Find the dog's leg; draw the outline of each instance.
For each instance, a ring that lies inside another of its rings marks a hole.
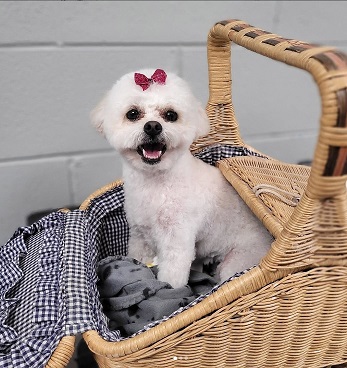
[[[148,264],[153,262],[153,257],[154,259],[155,254],[152,248],[150,248],[145,239],[143,235],[139,232],[134,230],[130,230],[130,236],[128,244],[128,257],[133,258],[145,264]]]
[[[182,234],[168,235],[160,239],[160,245],[158,248],[158,261],[159,265],[158,280],[169,283],[174,288],[182,287],[188,283],[188,280],[192,263],[195,257],[195,240],[192,236],[192,234]]]

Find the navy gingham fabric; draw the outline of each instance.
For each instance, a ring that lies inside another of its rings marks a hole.
[[[245,156],[255,156],[263,158],[267,158],[266,157],[243,146],[239,146],[225,145],[217,144],[208,147],[198,152],[195,156],[207,163],[214,166],[220,160],[232,157]]]
[[[123,206],[124,202],[123,186],[119,185],[94,199],[86,211],[76,210],[68,213],[54,212],[30,226],[19,228],[8,242],[0,248],[0,367],[10,368],[44,367],[63,336],[74,335],[93,329],[98,331],[101,336],[109,341],[119,341],[123,339],[119,331],[109,331],[108,321],[102,310],[97,287],[96,265],[99,260],[111,255],[126,255],[129,230]],[[196,156],[213,166],[217,161],[229,157],[253,155],[263,157],[244,147],[220,145],[215,145],[199,152]],[[206,294],[200,297],[187,306],[179,309],[169,316],[164,316],[162,320],[154,322],[135,334],[139,334],[178,314],[196,304],[218,289],[219,285]]]
[[[61,309],[63,304],[59,303],[63,296],[60,281],[62,262],[60,255],[60,249],[64,232],[64,216],[60,213],[53,213],[31,226],[19,228],[8,242],[0,248],[0,358],[0,367],[39,367],[44,366],[64,334],[62,330],[64,325],[63,314]]]

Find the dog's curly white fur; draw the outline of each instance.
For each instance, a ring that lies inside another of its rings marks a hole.
[[[213,258],[221,262],[217,270],[222,281],[237,272],[258,263],[271,244],[272,237],[249,209],[216,167],[211,166],[194,157],[189,150],[191,143],[197,138],[209,132],[209,122],[204,110],[191,92],[186,82],[174,74],[168,72],[165,84],[153,83],[145,90],[134,82],[134,73],[129,73],[122,77],[113,87],[92,113],[92,120],[97,129],[103,133],[109,142],[123,157],[123,173],[125,196],[125,210],[130,228],[129,255],[145,263],[157,255],[159,268],[158,279],[169,283],[174,287],[181,287],[187,283],[191,266],[195,259],[205,261]],[[143,70],[139,72],[148,76],[153,75],[153,70]]]

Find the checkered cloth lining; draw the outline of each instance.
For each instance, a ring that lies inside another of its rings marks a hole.
[[[18,229],[8,243],[0,248],[0,345],[0,367],[40,367],[44,365],[57,345],[62,336],[62,328],[64,321],[62,317],[64,304],[59,302],[63,296],[63,291],[60,287],[63,266],[61,254],[62,249],[60,245],[64,234],[64,221],[63,214],[53,213],[32,226]]]
[[[19,228],[8,242],[0,250],[0,367],[44,367],[63,336],[81,333],[92,329],[97,330],[102,337],[109,341],[119,341],[124,339],[118,331],[110,331],[107,326],[108,322],[104,314],[98,297],[96,267],[98,261],[110,255],[126,255],[129,232],[123,207],[124,199],[123,186],[118,186],[93,200],[88,209],[83,212],[78,210],[67,213],[54,212],[30,226]],[[244,147],[215,145],[198,153],[197,157],[212,165],[223,158],[249,155],[262,156]],[[222,285],[218,285],[208,293],[198,298],[187,306],[179,309],[169,316],[146,326],[137,335],[180,313],[196,304],[218,289]],[[240,276],[243,272],[235,275],[231,279]]]

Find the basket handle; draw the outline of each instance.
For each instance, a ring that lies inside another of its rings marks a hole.
[[[225,118],[222,126],[211,126],[210,136],[213,136],[214,141],[235,144],[243,144],[232,105],[231,94],[231,41],[256,53],[307,71],[312,75],[320,91],[322,109],[320,123],[320,131],[314,157],[308,190],[312,196],[320,198],[328,198],[344,192],[347,172],[347,55],[339,51],[335,51],[333,47],[324,47],[312,45],[301,41],[283,38],[279,36],[254,27],[240,20],[228,20],[216,24],[210,31],[208,38],[209,80],[210,97],[207,108],[210,117],[214,114],[217,106],[226,105],[231,105],[231,117]],[[329,186],[324,185],[324,181],[329,181]]]
[[[252,26],[240,20],[228,20],[216,24],[210,31],[208,38],[209,81],[210,95],[207,110],[211,123],[210,134],[194,143],[193,151],[212,143],[236,144],[244,145],[239,133],[238,125],[233,109],[231,95],[231,41],[256,53],[307,71],[311,74],[320,91],[321,105],[320,129],[306,190],[293,214],[279,236],[272,245],[270,250],[260,263],[261,269],[273,272],[279,270],[288,273],[296,269],[309,267],[313,265],[347,265],[347,198],[346,191],[347,169],[347,55],[330,47],[324,47],[281,37]]]

